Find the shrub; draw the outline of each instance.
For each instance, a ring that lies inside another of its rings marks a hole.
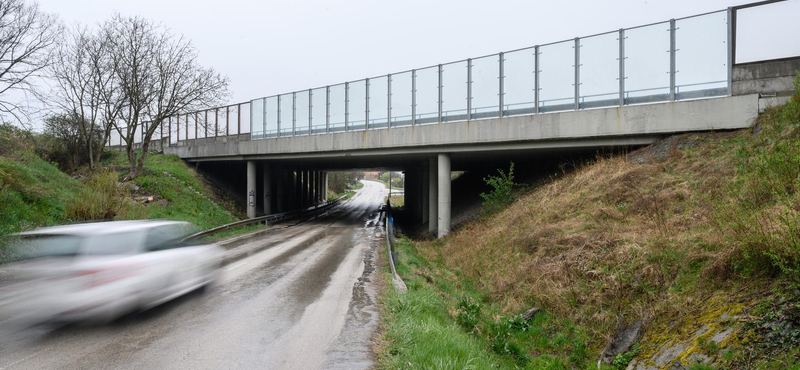
[[[512,203],[516,197],[513,188],[520,185],[514,182],[514,163],[511,161],[509,170],[507,174],[501,169],[497,169],[499,176],[490,175],[483,179],[485,183],[493,188],[489,193],[481,193],[480,196],[484,199],[483,206],[483,211],[486,215],[494,213],[506,207]]]
[[[138,218],[139,214],[134,210],[130,208],[136,207],[129,202],[123,189],[119,186],[116,172],[105,170],[92,175],[87,184],[87,188],[81,191],[78,196],[67,203],[66,210],[66,217],[74,221],[93,220],[110,220],[115,219],[118,215],[125,216],[121,218]]]

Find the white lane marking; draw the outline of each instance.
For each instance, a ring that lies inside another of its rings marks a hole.
[[[244,261],[237,264],[231,266],[225,269],[225,271],[230,271],[242,266],[243,265],[247,263],[249,261]]]

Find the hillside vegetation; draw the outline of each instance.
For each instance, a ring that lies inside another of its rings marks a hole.
[[[113,220],[163,218],[189,221],[204,229],[238,220],[234,206],[216,195],[200,175],[175,156],[156,154],[149,155],[143,174],[133,182],[121,182],[127,168],[123,153],[111,150],[104,154],[100,168],[94,172],[85,168],[70,175],[61,171],[56,165],[43,159],[34,137],[22,130],[4,124],[0,129],[0,136],[4,137],[0,143],[0,236],[48,225],[91,220]],[[9,258],[0,247],[0,262]]]
[[[638,368],[800,369],[800,206],[800,99],[797,95],[785,106],[770,109],[761,115],[753,129],[719,133],[695,133],[672,137],[630,154],[601,157],[539,185],[503,209],[466,226],[442,240],[401,242],[401,271],[411,291],[405,296],[390,292],[385,300],[382,364],[388,368],[484,368],[484,364],[504,368],[597,368],[601,351],[622,330],[632,334],[634,344],[610,355],[602,366],[613,369]],[[542,311],[524,321],[519,315],[534,306]],[[442,333],[448,340],[422,339],[430,332]],[[451,343],[454,347],[444,350],[441,343]],[[795,83],[800,95],[800,76]]]

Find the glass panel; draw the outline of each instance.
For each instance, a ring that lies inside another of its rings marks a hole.
[[[276,96],[266,98],[266,108],[265,123],[266,121],[265,130],[265,137],[277,137],[278,131],[278,97]]]
[[[251,123],[256,126],[251,128],[251,140],[259,139],[263,138],[264,130],[264,117],[263,115],[264,99],[257,99],[251,101],[251,105],[254,109],[252,111],[256,116],[251,118]]]
[[[580,39],[580,105],[581,109],[619,105],[619,31]]]
[[[411,125],[412,85],[412,72],[403,72],[405,73],[393,74],[391,77],[391,101],[392,127],[401,126],[406,126]]]
[[[365,130],[366,98],[366,80],[355,81],[348,84],[349,91],[348,102],[348,131],[357,130]]]
[[[193,140],[197,138],[199,133],[199,129],[197,125],[196,113],[191,113],[187,115],[188,123],[187,125],[188,129],[188,138]],[[134,135],[134,143],[136,143],[138,139],[139,135]]]
[[[737,64],[758,61],[795,57],[800,55],[800,42],[782,42],[778,43],[772,40],[789,37],[789,35],[800,35],[800,22],[796,19],[800,11],[800,1],[783,1],[736,10],[736,51],[735,60]]]
[[[539,65],[540,69],[539,80],[540,93],[539,106],[539,112],[546,112],[575,109],[574,98],[575,94],[574,87],[574,64],[575,59],[574,46],[575,42],[571,40],[554,44],[539,47]]]
[[[442,66],[442,122],[454,121],[467,119],[467,61],[448,64]]]
[[[415,124],[425,124],[438,122],[438,103],[439,95],[438,87],[439,83],[438,76],[438,66],[416,70],[416,120]]]
[[[368,129],[387,128],[388,104],[388,76],[382,76],[384,77],[370,78],[368,86],[369,90],[369,120]]]
[[[278,95],[279,110],[279,126],[280,136],[291,136],[293,133],[294,127],[293,95],[291,94]]]
[[[661,101],[669,99],[670,72],[670,27],[668,22],[645,27],[637,28],[625,31],[625,104],[631,104]]]
[[[312,90],[312,133],[317,134],[326,132],[326,88],[320,88]]]
[[[499,116],[499,55],[472,59],[471,85],[472,101],[472,119],[476,119]]]
[[[535,101],[535,49],[531,48],[503,54],[504,56],[504,115],[508,115],[529,114],[534,113]]]
[[[250,133],[251,112],[251,108],[252,108],[250,103],[245,103],[241,105],[241,113],[239,117],[241,120],[241,133]],[[237,126],[239,125],[237,122]]]
[[[727,95],[727,11],[715,13],[676,21],[676,99],[686,99]]]
[[[309,135],[310,118],[309,113],[310,102],[308,90],[295,92],[295,135]]]
[[[330,132],[339,132],[345,130],[345,87],[344,83],[339,85],[331,86],[330,89]]]
[[[225,136],[229,132],[228,127],[227,114],[230,108],[218,108],[216,111],[215,116],[217,124],[218,136]]]

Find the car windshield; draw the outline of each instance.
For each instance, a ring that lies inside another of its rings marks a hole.
[[[79,253],[82,237],[71,235],[27,235],[22,237],[16,245],[15,249],[20,258],[25,259],[43,257],[65,257],[74,256]]]

